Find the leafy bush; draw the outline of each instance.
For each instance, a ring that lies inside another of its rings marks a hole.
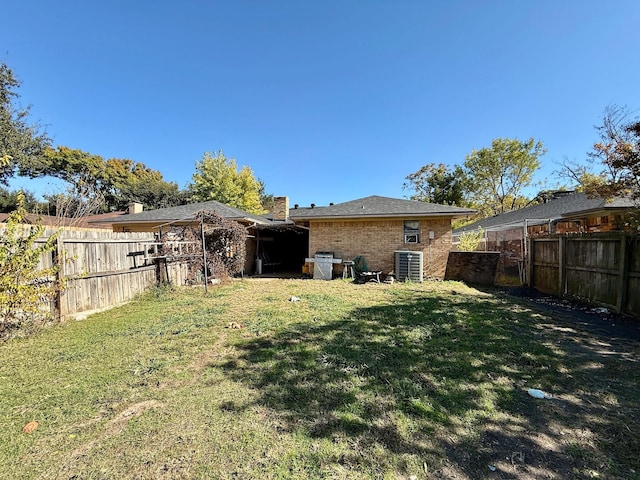
[[[63,285],[55,278],[60,264],[56,262],[50,267],[41,268],[40,259],[45,255],[54,251],[56,247],[57,233],[43,239],[44,228],[39,222],[35,225],[25,225],[26,211],[24,204],[24,195],[19,195],[18,208],[10,214],[5,228],[0,229],[0,338],[4,340],[10,338],[15,331],[26,325],[35,326],[36,319],[45,319],[51,316],[50,309],[42,306],[48,306]]]
[[[478,230],[463,232],[460,236],[458,248],[459,251],[474,251],[477,249],[484,237],[484,231],[481,227]]]

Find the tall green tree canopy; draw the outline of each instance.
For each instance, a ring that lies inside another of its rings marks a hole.
[[[465,195],[467,188],[467,178],[465,173],[460,166],[455,165],[452,169],[443,164],[430,163],[424,166],[419,170],[407,176],[403,188],[416,191],[410,198],[415,200],[444,205],[461,206],[466,206]]]
[[[254,175],[252,171],[248,166],[244,166],[238,171],[235,159],[227,159],[221,150],[214,154],[206,151],[201,160],[196,163],[196,171],[193,175],[190,189],[193,200],[198,201],[214,200],[233,207],[242,209],[248,212],[259,214],[265,211],[261,200],[264,195],[264,185]]]
[[[57,198],[66,198],[76,205],[85,205],[81,210],[83,214],[90,213],[89,210],[122,210],[132,201],[142,203],[146,209],[162,208],[182,204],[185,199],[177,184],[165,181],[160,172],[149,168],[141,163],[126,159],[112,159],[106,160],[101,156],[63,146],[55,148],[47,148],[39,158],[21,169],[21,174],[32,177],[51,176],[62,179],[70,184],[68,195]],[[92,208],[86,208],[88,202]]]
[[[27,211],[33,213],[37,211],[46,213],[41,203],[37,201],[35,196],[31,191],[17,190],[10,190],[0,186],[0,213],[9,213],[21,207]]]
[[[20,107],[17,103],[19,96],[16,90],[20,84],[9,67],[4,63],[0,63],[0,184],[6,185],[9,178],[13,176],[17,166],[28,163],[39,156],[50,143],[46,134],[41,132],[38,124],[28,124],[29,108]]]
[[[148,209],[166,208],[186,203],[186,197],[175,182],[168,182],[164,180],[161,172],[152,169],[139,162],[126,159],[110,159],[106,161],[105,175],[110,186],[110,195],[107,199],[107,203],[114,208],[122,210],[131,202],[137,202],[142,204]]]
[[[546,150],[541,141],[537,141],[532,138],[525,140],[496,138],[492,142],[491,147],[486,147],[479,150],[474,150],[465,158],[464,169],[469,179],[470,199],[475,207],[479,209],[484,216],[500,214],[518,207],[523,200],[522,194],[524,189],[532,185],[534,176],[540,165],[539,157],[545,154]]]

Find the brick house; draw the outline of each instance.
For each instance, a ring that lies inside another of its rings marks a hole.
[[[223,217],[235,220],[246,226],[247,234],[245,272],[255,273],[259,258],[261,267],[270,272],[288,271],[301,273],[306,258],[314,256],[317,251],[332,252],[335,258],[351,260],[358,256],[364,256],[370,268],[388,273],[394,271],[394,252],[399,250],[422,252],[424,277],[443,278],[452,239],[451,230],[452,219],[474,214],[475,210],[379,196],[372,196],[334,205],[289,208],[288,197],[275,197],[273,212],[266,215],[256,215],[212,201],[141,212],[133,206],[129,214],[120,216],[112,221],[113,231],[152,231],[160,233],[171,225],[182,225],[193,223],[198,212],[214,210]],[[342,273],[342,264],[335,264],[334,275]]]
[[[394,251],[418,251],[423,253],[423,275],[428,278],[443,278],[452,241],[451,219],[473,215],[475,210],[379,196],[370,196],[364,198],[322,207],[300,208],[296,206],[289,210],[289,218],[298,226],[308,228],[309,232],[308,254],[312,256],[317,252],[332,252],[335,257],[350,261],[357,256],[364,256],[371,270],[381,270],[384,274],[394,271]],[[341,273],[342,265],[335,265],[336,273]]]

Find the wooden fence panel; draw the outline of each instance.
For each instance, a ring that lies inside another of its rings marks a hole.
[[[131,254],[142,249],[143,242],[154,241],[153,233],[124,233],[92,231],[64,230],[60,235],[60,251],[58,255],[63,253],[66,260],[61,267],[60,275],[67,280],[67,287],[60,296],[58,313],[61,317],[94,310],[98,310],[121,304],[132,299],[154,283],[156,278],[154,265],[135,268],[134,258]]]
[[[154,234],[150,232],[130,232],[124,233],[93,229],[80,229],[66,228],[59,232],[56,250],[40,257],[39,269],[51,267],[58,258],[65,258],[58,275],[66,280],[66,288],[50,306],[54,314],[62,318],[86,312],[104,309],[125,303],[159,281],[168,281],[174,285],[186,285],[189,271],[188,254],[192,242],[176,242],[177,249],[172,256],[175,261],[165,262],[164,258],[154,258],[154,253],[158,253],[158,243],[154,241]],[[43,237],[35,242],[41,244],[58,230],[46,227]],[[30,232],[31,226],[24,226],[23,236]],[[185,254],[181,259],[179,253]]]
[[[615,308],[617,303],[619,278],[620,278],[621,246],[624,237],[618,235],[613,237],[609,236],[605,237],[598,236],[566,237],[566,281],[565,294],[579,298],[587,299],[596,303],[605,305]]]
[[[179,286],[187,283],[189,271],[189,266],[188,262],[184,261],[182,262],[179,261],[175,262],[171,262],[168,264],[169,280],[171,284]]]
[[[622,233],[580,235],[571,234],[529,239],[529,270],[530,286],[542,292],[575,298],[606,307],[618,312],[628,313],[640,317],[640,241],[640,237],[626,235]]]
[[[556,294],[560,294],[560,265],[559,261],[560,251],[560,245],[558,241],[554,239],[544,238],[536,238],[532,244],[530,250],[532,270],[530,273],[534,288],[545,293]]]
[[[640,237],[633,237],[628,243],[628,265],[626,291],[624,306],[624,311],[640,316]]]

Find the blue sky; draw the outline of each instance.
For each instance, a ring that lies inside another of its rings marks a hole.
[[[410,193],[401,188],[406,176],[428,163],[461,164],[470,150],[489,146],[495,137],[539,138],[549,149],[537,178],[551,188],[559,184],[553,173],[564,158],[582,161],[596,139],[595,128],[608,104],[626,105],[633,111],[640,109],[639,89],[640,1],[544,0],[405,1],[399,0],[260,1],[150,0],[68,1],[22,0],[2,5],[3,25],[0,31],[0,60],[8,64],[21,81],[21,103],[32,105],[32,118],[45,125],[55,144],[81,149],[108,158],[130,158],[162,172],[166,180],[186,186],[204,152],[223,150],[226,156],[252,168],[271,194],[289,196],[292,204],[341,202],[373,194],[402,198]],[[46,193],[56,186],[19,179],[11,184]]]

